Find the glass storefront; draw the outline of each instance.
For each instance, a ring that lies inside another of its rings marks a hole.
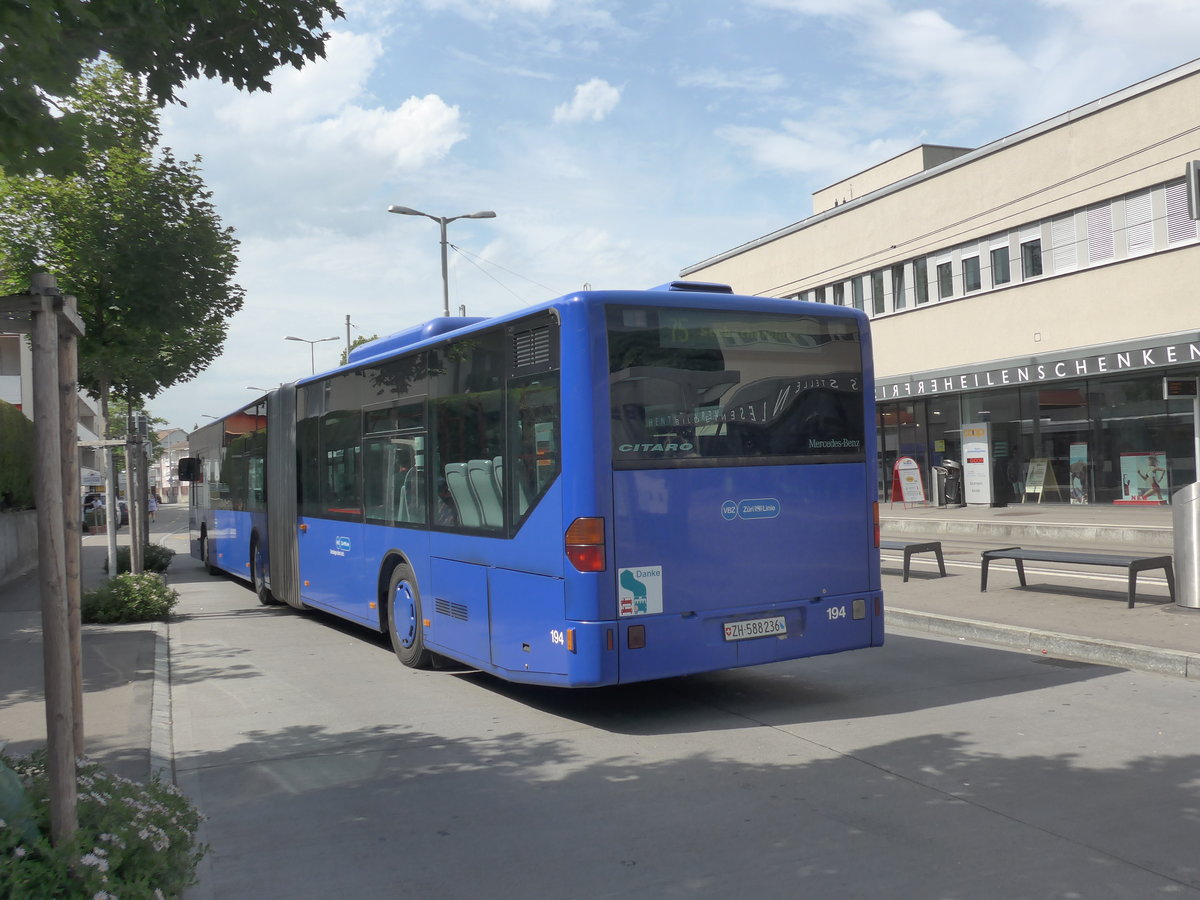
[[[991,505],[1031,502],[1074,504],[1156,504],[1168,502],[1171,493],[1197,479],[1194,455],[1192,400],[1163,400],[1163,371],[1148,374],[1084,379],[878,402],[880,499],[889,501],[895,459],[906,455],[917,461],[927,486],[934,484],[932,469],[946,459],[962,462],[962,424],[988,424]],[[1171,377],[1196,377],[1200,370],[1172,371]]]

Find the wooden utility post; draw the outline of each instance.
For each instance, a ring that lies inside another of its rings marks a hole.
[[[127,497],[130,533],[130,570],[133,575],[143,573],[144,561],[144,547],[148,538],[144,516],[146,488],[144,481],[142,430],[144,416],[130,408],[127,417],[126,463],[127,477]]]
[[[58,345],[58,385],[61,403],[60,432],[61,475],[64,497],[64,523],[65,529],[64,552],[65,596],[69,637],[73,715],[74,757],[79,758],[84,755],[81,624],[81,543],[82,529],[78,498],[78,487],[81,481],[78,448],[78,374],[77,335],[73,329],[56,322]],[[78,311],[74,296],[63,296],[64,308],[72,315]]]
[[[84,333],[83,324],[69,302],[58,293],[53,276],[42,273],[34,275],[30,293],[0,298],[0,322],[6,330],[33,335],[33,386],[36,459],[34,476],[39,548],[39,583],[41,598],[51,836],[55,846],[71,841],[78,827],[75,759],[83,752],[81,659],[79,615],[79,543],[81,510],[77,501],[78,479],[76,433],[75,337]],[[70,467],[64,456],[76,459]],[[73,555],[66,546],[73,541]]]

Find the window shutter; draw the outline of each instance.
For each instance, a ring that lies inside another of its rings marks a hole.
[[[1150,190],[1126,196],[1125,200],[1126,236],[1129,256],[1150,252],[1153,248],[1153,237],[1151,195]]]
[[[1074,215],[1070,214],[1052,220],[1052,244],[1053,270],[1055,274],[1072,270],[1077,267],[1076,233]]]
[[[1089,262],[1096,263],[1114,258],[1114,238],[1112,226],[1112,210],[1111,203],[1105,202],[1088,208],[1087,212],[1088,234],[1088,246]]]
[[[1167,217],[1167,238],[1169,244],[1196,239],[1197,233],[1197,223],[1189,217],[1188,208],[1186,182],[1182,180],[1165,186]]]

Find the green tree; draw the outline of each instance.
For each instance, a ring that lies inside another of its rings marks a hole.
[[[107,419],[110,391],[137,408],[165,388],[197,376],[221,351],[229,317],[242,307],[244,291],[232,281],[238,244],[231,229],[222,225],[199,173],[199,160],[179,161],[168,148],[158,148],[158,110],[142,90],[138,79],[108,61],[87,67],[70,106],[83,115],[84,170],[66,177],[0,175],[0,294],[25,290],[32,272],[44,268],[55,275],[63,292],[76,295],[87,332],[80,344],[80,383],[99,398]]]
[[[351,342],[349,348],[343,349],[341,353],[339,365],[345,365],[348,361],[349,353],[358,347],[378,339],[379,335],[360,335]]]
[[[175,90],[192,78],[204,76],[231,82],[239,89],[270,90],[269,74],[284,63],[297,68],[323,55],[328,33],[321,28],[324,17],[339,18],[344,15],[336,0],[44,0],[7,0],[0,8],[0,168],[13,172],[42,171],[60,175],[81,169],[85,159],[88,121],[72,103],[84,65],[105,55],[142,80],[150,97],[159,107],[175,99]]]

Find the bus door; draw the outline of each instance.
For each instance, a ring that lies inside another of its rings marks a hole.
[[[300,464],[304,467],[298,542],[302,599],[316,606],[328,608],[365,624],[377,625],[378,615],[369,605],[375,601],[374,573],[368,573],[363,563],[363,518],[361,412],[357,409],[334,409],[317,418],[301,420],[298,426],[298,440],[311,440],[308,429],[319,428],[319,449],[314,460],[302,453]]]

